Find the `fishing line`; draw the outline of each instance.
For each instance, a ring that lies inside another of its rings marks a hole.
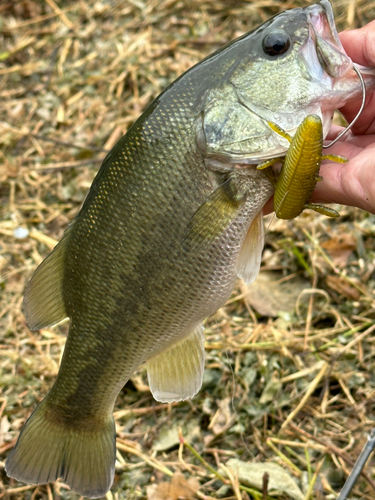
[[[271,220],[269,222],[267,227],[265,227],[263,236],[260,238],[259,238],[258,242],[259,244],[262,239],[263,241],[263,246],[265,243],[265,236],[270,232],[270,228],[273,223],[276,216],[276,213],[274,212],[273,211]],[[263,254],[264,249],[263,247],[262,254]],[[264,225],[264,221],[263,219],[263,223]],[[267,215],[269,215],[268,213]],[[265,217],[264,215],[263,217]]]
[[[338,141],[354,124],[357,120],[361,114],[364,108],[366,97],[366,90],[364,81],[362,76],[360,72],[356,67],[357,66],[353,65],[353,69],[357,74],[360,80],[362,88],[362,101],[361,106],[357,114],[350,124],[329,144],[327,145],[323,145],[323,148],[328,148],[330,147]]]
[[[267,235],[269,231],[272,223],[273,223],[276,216],[276,214],[277,213],[273,212],[272,217],[266,229],[265,229],[263,238],[264,240],[266,233]]]

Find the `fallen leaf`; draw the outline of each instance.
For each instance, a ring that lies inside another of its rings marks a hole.
[[[339,276],[332,275],[328,275],[326,279],[327,284],[331,289],[344,296],[350,300],[359,300],[360,295],[359,291],[344,279]]]
[[[261,404],[266,404],[274,400],[277,393],[280,389],[282,386],[282,384],[278,378],[272,377],[267,383],[265,387],[259,400],[260,405]]]
[[[231,406],[230,408],[231,402],[231,398],[225,398],[217,401],[218,409],[212,418],[210,423],[208,429],[212,430],[214,435],[217,435],[224,431],[228,424],[228,423],[232,421]]]
[[[357,244],[356,240],[352,234],[342,234],[340,235],[336,235],[331,239],[326,241],[321,244],[321,247],[325,249],[331,258],[334,264],[339,267],[343,267],[345,266],[350,255],[356,248]]]
[[[244,300],[248,302],[257,312],[263,316],[274,317],[287,314],[293,314],[298,296],[300,295],[301,291],[311,286],[309,282],[300,278],[296,278],[280,282],[282,277],[281,273],[267,272],[261,272],[253,283],[247,286],[244,283],[241,289],[243,293],[247,291],[248,293]]]
[[[157,484],[151,485],[147,487],[147,500],[193,500],[195,494],[198,490],[200,486],[199,482],[196,478],[192,477],[187,480],[182,473],[175,473],[172,478],[171,482],[164,482]]]
[[[163,451],[168,450],[172,448],[180,443],[179,432],[180,425],[171,426],[170,423],[162,427],[159,433],[152,446],[152,449],[156,451]],[[199,422],[195,419],[190,419],[188,423],[182,426],[181,431],[182,429],[183,434],[188,441],[191,442],[198,438],[200,439],[201,432],[201,428]]]
[[[236,459],[229,459],[225,466],[239,479],[240,483],[246,486],[254,487],[261,491],[263,486],[263,477],[266,472],[269,476],[268,483],[268,493],[274,495],[280,492],[284,493],[294,500],[304,500],[305,497],[292,476],[277,464],[269,463],[249,463]],[[218,469],[221,474],[226,476],[224,469]]]
[[[169,449],[179,444],[180,440],[179,439],[179,435],[178,426],[173,427],[162,429],[157,438],[153,444],[152,449],[158,451],[164,451]]]

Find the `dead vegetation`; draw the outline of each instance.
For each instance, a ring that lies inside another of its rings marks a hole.
[[[375,420],[375,341],[374,333],[375,235],[374,216],[356,209],[341,208],[341,218],[335,222],[314,213],[305,213],[291,223],[269,218],[261,278],[247,290],[240,282],[227,306],[206,322],[207,358],[203,389],[191,402],[169,405],[155,403],[148,390],[143,367],[120,394],[115,410],[118,444],[116,479],[107,499],[250,499],[334,499],[353,465]],[[207,54],[285,8],[308,5],[307,1],[181,0],[44,0],[0,1],[0,299],[0,499],[78,498],[62,483],[34,487],[6,478],[3,465],[25,420],[51,386],[56,375],[65,340],[66,325],[37,332],[28,331],[21,309],[23,289],[33,270],[50,251],[76,213],[104,155],[166,85]],[[375,18],[375,3],[364,0],[335,1],[334,8],[339,29],[360,26]],[[370,460],[350,498],[373,499],[375,495],[374,459]],[[282,484],[268,486],[268,497],[260,463],[275,467]],[[239,462],[257,466],[249,471],[236,468]],[[284,489],[289,479],[298,490]]]

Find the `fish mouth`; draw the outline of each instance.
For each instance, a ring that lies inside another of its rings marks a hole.
[[[310,67],[315,66],[313,71],[319,79],[323,77],[322,72],[326,73],[330,77],[335,79],[340,78],[352,69],[353,65],[352,61],[345,52],[340,40],[336,29],[332,7],[328,0],[321,0],[319,3],[307,8],[309,19],[309,40],[305,48],[305,57]],[[316,68],[316,64],[320,64],[320,68]],[[312,53],[315,49],[315,58]]]
[[[334,16],[331,4],[328,0],[321,0],[321,1],[307,9],[310,13],[310,19],[316,30],[320,34],[325,38],[331,38],[331,40],[338,48],[344,52],[340,39],[338,35],[337,30],[335,25]]]

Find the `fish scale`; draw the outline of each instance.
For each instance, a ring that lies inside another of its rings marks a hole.
[[[204,367],[204,341],[202,321],[224,304],[232,292],[237,276],[250,283],[259,271],[264,240],[262,210],[275,189],[265,173],[254,166],[260,162],[286,153],[287,141],[271,129],[269,121],[275,122],[288,133],[293,133],[308,114],[315,113],[322,119],[323,135],[329,131],[333,109],[360,95],[361,89],[351,61],[343,50],[334,25],[332,9],[328,0],[322,0],[319,4],[284,12],[274,17],[255,30],[231,42],[186,72],[157,97],[107,155],[77,216],[53,251],[38,267],[27,286],[24,299],[25,316],[30,329],[47,328],[69,317],[70,327],[58,375],[52,388],[27,421],[5,465],[8,475],[25,482],[38,484],[54,481],[59,477],[77,493],[92,498],[103,497],[113,482],[115,458],[115,426],[112,413],[117,394],[138,366],[145,361],[151,393],[160,401],[180,401],[194,396],[201,387]],[[374,71],[361,68],[368,90],[375,88]],[[275,33],[281,37],[275,48],[268,43]],[[325,56],[323,69],[317,51]]]

